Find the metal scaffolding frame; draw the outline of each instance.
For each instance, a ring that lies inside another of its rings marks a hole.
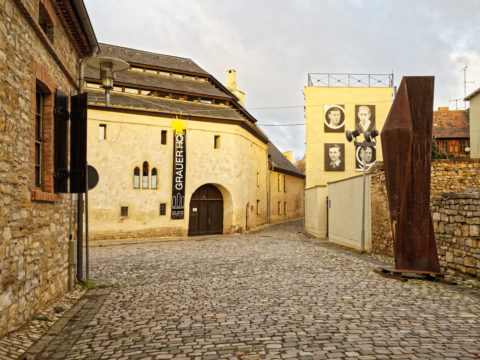
[[[393,73],[389,74],[361,74],[339,73],[308,73],[308,86],[327,87],[394,87],[394,77]]]

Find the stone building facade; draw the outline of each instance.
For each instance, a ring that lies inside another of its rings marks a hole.
[[[208,234],[223,234],[256,228],[270,222],[269,199],[270,177],[268,155],[270,146],[268,139],[256,125],[256,119],[243,107],[243,100],[235,95],[236,81],[232,80],[233,70],[229,70],[228,88],[190,59],[159,54],[107,44],[100,44],[101,55],[119,58],[129,63],[131,69],[117,74],[111,94],[111,107],[106,107],[98,71],[86,70],[86,87],[89,95],[88,134],[88,162],[98,170],[100,180],[98,185],[89,192],[90,239],[153,237],[171,237]],[[282,208],[290,206],[285,220],[303,215],[303,186],[292,186],[288,194],[292,198],[282,200]],[[279,168],[303,182],[303,176],[280,154],[285,160]],[[179,148],[179,135],[182,141]],[[179,194],[177,188],[183,191]]]
[[[478,233],[480,218],[480,207],[478,189],[480,189],[480,160],[476,159],[460,160],[433,160],[431,170],[431,208],[438,253],[442,271],[454,272],[476,276],[480,276],[480,238]],[[393,242],[390,223],[388,203],[385,185],[385,177],[381,164],[377,164],[371,173],[372,178],[371,185],[372,252],[388,256],[393,256]]]
[[[82,15],[86,14],[83,1],[19,0],[0,0],[0,219],[0,336],[16,328],[31,318],[41,309],[67,291],[69,275],[68,251],[72,222],[72,203],[69,195],[55,192],[55,155],[58,148],[55,142],[55,97],[58,92],[69,94],[71,90],[77,89],[79,60],[88,54],[97,43],[90,24]]]

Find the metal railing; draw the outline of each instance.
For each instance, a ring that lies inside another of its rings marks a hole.
[[[330,73],[308,73],[308,86],[329,87],[394,87],[394,77],[393,73],[389,74],[352,74]]]

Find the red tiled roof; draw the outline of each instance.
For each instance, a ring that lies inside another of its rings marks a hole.
[[[445,138],[469,138],[469,110],[448,110],[448,108],[444,108],[440,107],[438,111],[433,111],[433,136],[438,139]]]

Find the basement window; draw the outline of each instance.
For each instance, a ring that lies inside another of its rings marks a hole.
[[[127,217],[128,215],[128,206],[121,206],[121,216],[123,217]]]
[[[161,203],[160,206],[160,215],[162,216],[166,215],[166,205],[165,203]]]

